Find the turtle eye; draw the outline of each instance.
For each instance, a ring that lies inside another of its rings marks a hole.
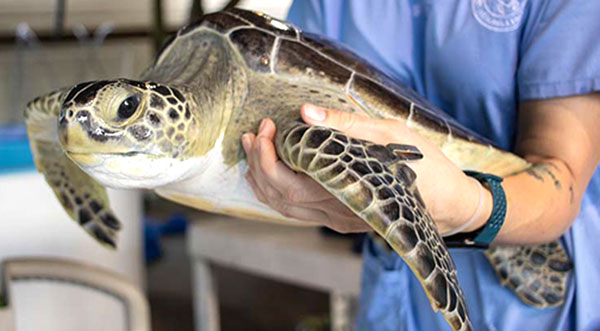
[[[123,101],[120,105],[118,109],[118,115],[119,119],[127,119],[131,117],[136,111],[139,105],[140,101],[140,97],[136,95],[132,95]]]

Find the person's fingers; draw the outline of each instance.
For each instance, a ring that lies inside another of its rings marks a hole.
[[[306,190],[306,187],[296,187],[296,190],[290,192],[298,192],[296,196],[290,195],[282,195],[268,183],[257,184],[252,172],[248,172],[246,177],[251,185],[255,190],[260,201],[271,206],[283,214],[287,216],[288,210],[296,210],[290,207],[294,206],[321,211],[329,216],[329,219],[354,219],[358,226],[350,224],[352,229],[361,228],[364,232],[370,228],[361,220],[346,206],[326,191],[318,184],[307,177],[308,182],[315,184],[317,193],[304,195],[302,192],[311,192],[311,189]],[[313,219],[331,227],[337,230],[337,225],[326,221],[328,219]],[[310,215],[316,215],[314,212]],[[299,217],[298,213],[294,215]],[[306,212],[302,214],[308,215]]]
[[[256,186],[260,188],[263,194],[275,197],[277,191],[270,186],[269,180],[265,177],[265,172],[272,173],[274,166],[272,163],[276,161],[277,157],[273,149],[266,149],[271,154],[267,155],[263,155],[262,149],[261,145],[272,145],[272,141],[268,139],[269,135],[264,132],[265,121],[263,119],[259,132],[262,132],[262,135],[255,136],[250,133],[248,133],[242,136],[242,143],[247,156],[247,162],[250,171],[254,177]]]
[[[246,159],[248,166],[248,171],[246,175],[254,174],[252,178],[257,177],[254,181],[257,188],[264,192],[263,186],[267,184],[262,179],[263,176],[260,172],[260,168],[258,165],[258,159],[259,153],[257,152],[258,148],[256,144],[257,140],[255,135],[251,133],[247,133],[242,136],[242,144],[246,154]]]
[[[284,199],[291,203],[307,203],[321,200],[329,196],[326,190],[308,176],[304,174],[295,172],[289,169],[282,161],[277,158],[274,145],[263,139],[259,142],[259,149],[260,153],[258,156],[261,176],[265,179],[283,195]]]
[[[289,169],[277,156],[273,142],[276,130],[274,123],[270,120],[266,120],[261,123],[257,136],[250,133],[241,136],[242,144],[247,156],[247,161],[249,168],[246,178],[258,200],[276,210],[284,216],[307,221],[318,222],[340,232],[363,232],[369,230],[368,226],[358,218],[344,205],[336,199],[319,184],[303,173],[297,173]]]
[[[280,203],[269,204],[270,206],[281,214],[286,217],[311,223],[315,224],[315,225],[319,224],[323,225],[322,220],[329,218],[326,213],[320,210],[279,202]]]
[[[259,201],[266,203],[266,201],[265,197],[260,188],[257,184],[251,171],[248,171],[244,176],[246,180],[255,194]]]
[[[252,147],[252,145],[255,139],[255,135],[252,133],[245,133],[241,138],[243,148],[246,154],[248,154],[250,151]]]
[[[382,121],[346,111],[333,110],[311,104],[304,104],[301,108],[301,115],[303,120],[308,124],[329,127],[336,130],[344,132],[352,136],[363,135],[371,131],[375,130],[379,131],[379,127]]]
[[[274,122],[271,119],[267,118],[261,121],[258,132],[257,137],[263,137],[272,141],[273,141],[275,137],[276,129]]]
[[[332,197],[326,201],[322,201],[308,204],[289,203],[285,200],[281,199],[273,194],[265,193],[257,183],[253,176],[252,172],[248,172],[245,176],[255,195],[259,201],[269,206],[284,216],[300,220],[322,224],[339,232],[344,233],[366,232],[372,230],[369,226],[357,217],[339,201]]]
[[[274,187],[269,181],[264,178],[264,174],[259,170],[255,171],[251,168],[246,174],[246,179],[252,180],[254,185],[258,188],[265,201],[275,201],[284,200],[284,198],[280,191]],[[260,201],[263,202],[267,203],[264,201]]]
[[[372,231],[369,225],[359,218],[337,199],[331,196],[324,200],[308,203],[300,203],[290,202],[284,199],[283,200],[272,194],[264,193],[258,186],[251,173],[247,173],[246,177],[256,195],[258,200],[268,205],[283,215],[287,217],[318,223],[342,233],[351,233]]]
[[[295,173],[279,160],[276,154],[274,145],[270,139],[273,135],[274,131],[272,122],[268,121],[264,121],[258,136],[252,140],[253,136],[249,134],[241,139],[247,152],[247,159],[250,170],[255,180],[255,184],[266,198],[270,200],[278,200],[290,202],[312,202],[316,199],[321,199],[327,194],[325,190],[312,181],[307,176]]]
[[[321,210],[288,204],[284,201],[280,199],[271,199],[260,189],[251,173],[247,173],[246,178],[259,201],[269,206],[284,216],[295,219],[314,223],[318,223],[322,220],[329,219],[326,213]]]
[[[302,118],[306,123],[311,125],[328,127],[345,133],[351,137],[365,140],[381,144],[386,144],[391,142],[398,137],[407,137],[408,141],[412,141],[411,136],[415,134],[403,123],[395,120],[377,119],[352,112],[329,109],[311,104],[304,104],[301,108],[301,114]]]
[[[325,126],[344,132],[355,131],[366,128],[362,127],[365,121],[361,121],[360,116],[346,111],[339,111],[325,108],[310,104],[304,104],[301,108],[301,114],[302,118],[307,124]]]
[[[257,170],[260,169],[265,174],[267,178],[275,182],[279,182],[282,180],[281,176],[285,176],[294,173],[279,161],[272,138],[267,135],[263,135],[259,134],[256,139],[256,161],[255,165]]]
[[[250,171],[246,173],[245,178],[251,187],[255,195],[259,201],[266,204],[268,202],[267,201],[262,191],[258,186],[251,172]]]
[[[265,195],[277,196],[271,190],[275,189],[282,195],[282,199],[289,203],[310,203],[330,197],[329,193],[305,174],[295,172],[290,169],[278,158],[273,141],[276,129],[273,122],[267,119],[262,122],[258,135],[252,141],[253,135],[248,134],[241,139],[248,156],[248,163],[251,170],[255,177],[257,184],[263,191]]]

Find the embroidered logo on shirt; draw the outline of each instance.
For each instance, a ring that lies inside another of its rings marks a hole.
[[[477,21],[486,28],[492,31],[499,32],[508,32],[516,30],[520,25],[527,0],[471,0],[471,5],[473,14]]]

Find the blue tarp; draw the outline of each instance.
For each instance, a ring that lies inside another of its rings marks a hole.
[[[9,172],[29,170],[34,169],[34,163],[30,148],[25,126],[24,124],[6,124],[4,125],[0,125],[0,174],[4,174]]]

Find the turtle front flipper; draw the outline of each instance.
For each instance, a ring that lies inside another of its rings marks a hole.
[[[514,291],[521,300],[530,305],[540,308],[559,306],[563,304],[565,298],[567,277],[572,268],[572,264],[563,246],[557,241],[545,244],[526,246],[509,246],[495,247],[484,252],[498,275],[502,284]]]
[[[60,145],[57,127],[63,101],[69,89],[54,92],[29,102],[25,111],[26,124],[31,148],[37,169],[42,173],[68,215],[80,225],[99,242],[112,248],[116,247],[116,232],[120,229],[121,225],[111,210],[105,188],[84,172],[66,156]]]
[[[418,150],[399,145],[382,146],[361,140],[353,139],[339,132],[323,127],[309,126],[298,121],[277,123],[278,129],[276,143],[279,156],[292,169],[306,173],[344,203],[357,215],[369,224],[406,262],[422,284],[434,310],[440,310],[447,321],[455,330],[472,330],[462,291],[458,282],[454,263],[443,240],[425,206],[419,194],[415,183],[416,175],[405,162],[419,156]]]

